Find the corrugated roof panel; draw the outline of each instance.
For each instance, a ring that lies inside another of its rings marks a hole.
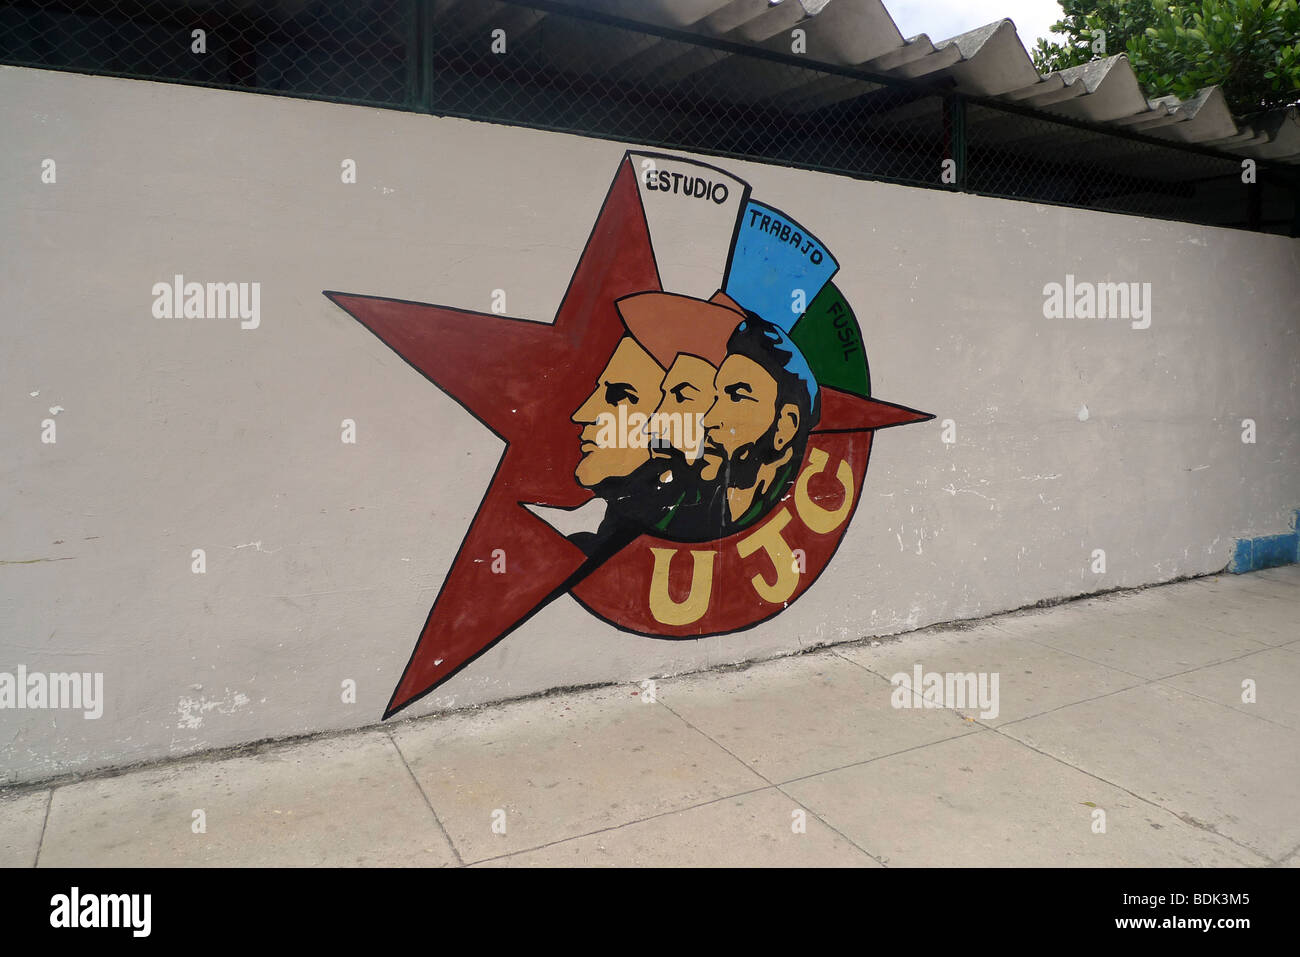
[[[1201,89],[1193,98],[1179,102],[1175,112],[1186,119],[1182,122],[1152,130],[1152,135],[1194,143],[1234,136],[1238,129],[1221,89],[1217,87]]]
[[[1126,55],[1119,55],[1074,68],[1076,75],[1070,76],[1071,71],[1060,71],[1067,83],[1076,78],[1082,82],[1086,95],[1055,105],[1051,111],[1073,118],[1095,123],[1103,123],[1144,112],[1150,108]]]
[[[806,31],[809,50],[816,50],[820,59],[840,66],[857,66],[902,45],[904,41],[891,16],[879,0],[834,0],[820,7],[815,17],[799,25]],[[809,13],[813,9],[809,1],[802,4]]]
[[[732,0],[724,6],[708,16],[702,23],[704,30],[715,35],[725,35],[737,30],[750,21],[767,13],[771,5],[768,0]],[[658,0],[647,0],[647,5],[652,5]],[[798,7],[797,3],[792,0],[791,6]]]
[[[769,5],[767,11],[743,23],[736,32],[737,38],[753,44],[761,43],[777,35],[784,34],[807,16],[803,7],[795,0],[785,0],[781,4]]]
[[[1032,109],[1039,109],[1087,94],[1087,90],[1082,80],[1078,79],[1072,82],[1067,82],[1059,76],[1052,76],[1047,83],[1040,85],[1045,88],[1041,90],[1036,88],[1030,96],[1024,98],[1019,102]]]
[[[809,59],[907,79],[949,79],[958,91],[1015,102],[1036,110],[1187,143],[1214,144],[1218,149],[1300,164],[1300,121],[1294,108],[1274,121],[1244,125],[1233,118],[1220,89],[1212,87],[1183,102],[1172,96],[1148,101],[1125,55],[1120,54],[1040,77],[1010,20],[1003,19],[937,43],[924,34],[905,40],[881,0],[560,0],[576,6],[601,9],[632,20],[675,27],[788,53],[789,31],[797,25],[806,31]],[[819,108],[862,93],[861,82],[831,75],[810,80],[794,71],[758,70],[753,93],[756,100],[772,97],[798,111]],[[670,83],[702,69],[716,69],[721,52],[695,58],[688,54],[661,64],[652,51],[641,51],[640,56],[656,82]],[[452,9],[472,20],[470,6],[482,6],[479,0],[437,0],[437,9]]]
[[[678,29],[685,29],[694,27],[706,18],[730,4],[732,0],[575,0],[572,5],[587,7],[628,19]],[[471,0],[481,5],[483,0]]]
[[[924,50],[923,55],[911,58],[888,69],[889,73],[894,76],[911,79],[926,77],[945,69],[957,63],[962,59],[960,49],[955,46],[936,47],[927,35],[923,34],[908,41],[907,50]]]
[[[1243,148],[1242,152],[1246,155],[1259,159],[1269,159],[1276,160],[1289,158],[1294,162],[1300,155],[1300,108],[1292,107],[1283,112],[1277,112],[1256,120],[1257,125],[1266,131],[1269,137],[1268,142]]]
[[[1028,54],[1020,42],[1013,21],[1005,19],[959,36],[935,46],[956,45],[962,55],[962,60],[947,71],[960,88],[985,96],[997,96],[1037,82],[1039,77]]]

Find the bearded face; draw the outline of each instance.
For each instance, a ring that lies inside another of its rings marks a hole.
[[[725,490],[721,479],[707,481],[703,477],[705,438],[703,418],[714,401],[715,366],[698,357],[682,354],[676,357],[663,381],[661,401],[648,421],[650,457],[626,482],[620,483],[617,496],[610,498],[610,511],[625,521],[667,538],[684,541],[705,541],[719,536],[725,521]]]
[[[731,355],[725,359],[715,379],[716,401],[703,420],[706,431],[702,475],[707,480],[716,480],[725,471],[726,485],[736,488],[749,488],[754,484],[762,467],[779,462],[786,454],[799,424],[799,411],[792,403],[777,407],[778,385],[773,376],[754,360],[742,355]]]

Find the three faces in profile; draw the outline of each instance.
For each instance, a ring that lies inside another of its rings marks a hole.
[[[574,478],[608,503],[606,524],[629,526],[683,542],[717,539],[745,527],[767,513],[793,481],[819,410],[818,386],[799,351],[780,327],[746,310],[721,291],[706,301],[662,292],[645,292],[620,299],[615,303],[626,330],[599,376],[589,397],[571,416],[580,427],[580,458]]]

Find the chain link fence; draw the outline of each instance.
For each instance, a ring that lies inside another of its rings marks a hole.
[[[1243,182],[1242,158],[1044,115],[987,99],[959,96],[950,88],[870,75],[788,54],[647,26],[540,0],[49,0],[0,0],[0,62],[248,90],[405,109],[569,132],[643,145],[783,164],[862,178],[1190,222],[1300,235],[1300,169],[1259,161],[1254,184]]]
[[[22,65],[294,95],[385,106],[419,107],[412,90],[414,79],[412,55],[417,48],[416,0],[268,0],[26,0],[19,2],[0,1],[0,62]]]

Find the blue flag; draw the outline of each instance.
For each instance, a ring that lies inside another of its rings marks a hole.
[[[724,291],[740,305],[788,332],[820,291],[838,270],[838,263],[818,240],[791,218],[775,208],[750,200],[742,211],[737,239],[724,283]]]

